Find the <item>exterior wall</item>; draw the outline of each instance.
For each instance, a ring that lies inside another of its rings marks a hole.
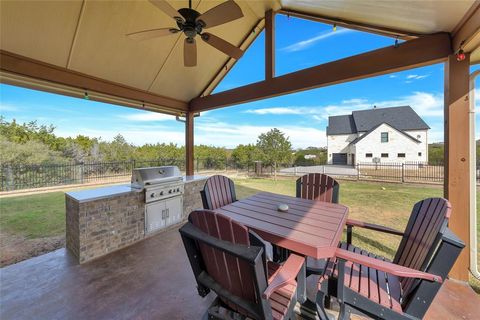
[[[80,202],[66,195],[67,221],[66,229],[67,247],[77,258],[80,263],[99,257],[124,247],[145,237],[145,222],[144,217],[145,213],[144,198],[144,193],[136,192],[131,192],[124,194],[107,198],[90,201]]]
[[[356,162],[372,162],[374,158],[380,158],[380,163],[397,162],[395,163],[414,162],[427,162],[428,160],[427,130],[406,132],[416,138],[419,134],[421,143],[417,143],[391,127],[385,124],[383,124],[356,144]],[[381,143],[381,132],[389,132],[389,141],[385,143]],[[389,153],[389,158],[382,158],[380,153]],[[397,153],[405,153],[405,158],[398,158]],[[366,153],[372,153],[374,157],[370,158],[366,157]],[[421,152],[421,157],[417,154]]]
[[[77,257],[79,264],[102,256],[132,244],[145,238],[145,192],[134,191],[115,195],[111,195],[98,199],[80,201],[66,194],[66,247]],[[192,210],[203,208],[200,192],[206,182],[206,177],[193,176],[184,178],[185,183],[183,203],[183,221],[185,221]]]
[[[203,208],[203,205],[200,193],[204,186],[207,178],[205,177],[196,177],[190,181],[187,179],[185,183],[184,194],[184,202],[183,200],[184,210],[183,216],[186,221],[189,214],[194,210]]]
[[[357,138],[359,134],[349,134],[345,135],[327,135],[327,163],[332,164],[333,157],[333,153],[347,153],[347,158],[348,164],[352,164],[351,161],[351,155],[354,151],[352,150],[352,146],[349,146],[350,142]]]

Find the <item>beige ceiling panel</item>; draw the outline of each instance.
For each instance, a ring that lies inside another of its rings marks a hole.
[[[281,0],[283,8],[314,14],[320,15],[373,25],[373,26],[384,27],[417,33],[426,34],[444,31],[452,31],[463,16],[473,4],[474,0],[429,1],[365,0],[360,1],[354,0]]]
[[[478,48],[472,52],[470,58],[471,64],[479,64],[480,62],[480,47]]]
[[[81,9],[82,1],[0,1],[0,48],[14,53],[59,66],[65,67],[67,62],[79,15]]]
[[[172,96],[178,99],[186,101],[198,96],[205,88],[229,58],[224,54],[205,43],[197,35],[197,66],[188,68],[183,66],[183,38],[175,47],[167,61],[158,75],[150,90],[153,93]],[[240,6],[244,14],[243,18],[215,27],[208,29],[208,32],[220,37],[234,45],[239,46],[245,37],[257,23],[258,19],[254,13],[248,8],[246,3],[242,2],[237,2]],[[202,1],[197,10],[202,13],[224,1]]]
[[[147,90],[178,39],[180,35],[170,35],[159,38],[141,41],[136,41],[126,37],[127,33],[150,29],[176,26],[176,22],[148,1],[87,1],[84,10],[73,50],[69,68],[83,73],[142,89]],[[172,6],[180,8],[182,6],[180,1],[173,1]]]
[[[265,12],[271,9],[276,10],[274,11],[281,9],[281,5],[279,0],[266,0],[262,1],[248,0],[249,1],[245,1],[253,12],[258,18],[264,18],[265,14]]]

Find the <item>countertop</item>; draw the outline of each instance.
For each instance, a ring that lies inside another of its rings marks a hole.
[[[143,189],[136,189],[131,187],[130,184],[125,184],[123,185],[115,185],[77,191],[66,192],[66,195],[75,200],[79,202],[84,202],[97,200],[101,199],[120,195],[132,192],[143,192]],[[195,181],[208,179],[206,176],[192,175],[194,176],[184,176],[183,179],[184,183],[194,182]]]
[[[109,197],[116,196],[132,192],[142,192],[142,189],[136,189],[131,187],[130,184],[125,184],[123,185],[116,185],[78,191],[66,192],[66,195],[75,200],[79,202],[93,201],[96,200]]]

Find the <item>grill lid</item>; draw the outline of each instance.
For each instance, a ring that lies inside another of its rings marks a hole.
[[[131,183],[132,188],[143,188],[149,185],[156,185],[173,181],[183,180],[179,168],[176,166],[161,166],[159,167],[153,167],[139,168],[133,169]]]

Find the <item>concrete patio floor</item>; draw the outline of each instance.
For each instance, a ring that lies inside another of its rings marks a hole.
[[[194,279],[177,228],[173,228],[121,250],[82,265],[77,264],[68,251],[62,249],[0,269],[0,319],[200,319],[213,299],[214,293],[203,299],[197,294]],[[447,281],[428,312],[426,319],[475,319],[480,313],[480,299],[466,284]],[[364,319],[355,315],[351,319]]]

